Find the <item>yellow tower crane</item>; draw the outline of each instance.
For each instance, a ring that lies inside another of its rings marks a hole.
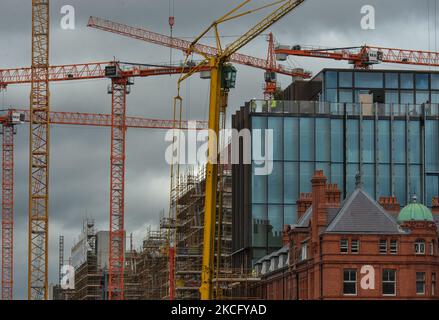
[[[29,188],[29,228],[28,251],[28,300],[48,300],[48,242],[49,186],[49,139],[50,135],[49,122],[50,105],[49,100],[50,96],[49,91],[49,23],[50,17],[49,0],[32,0],[32,70],[30,104],[30,135]]]
[[[246,0],[214,22],[193,41],[186,55],[197,53],[204,56],[204,60],[194,67],[193,71],[181,77],[178,82],[179,89],[182,82],[196,72],[200,67],[208,65],[211,69],[210,84],[209,126],[208,149],[208,159],[206,171],[206,181],[203,246],[202,270],[200,291],[202,300],[212,300],[212,279],[214,264],[214,243],[217,194],[218,166],[216,160],[217,156],[220,113],[221,105],[227,105],[228,91],[235,86],[236,78],[236,69],[228,63],[230,56],[249,43],[259,35],[290,12],[302,4],[305,0],[282,0],[269,3],[259,7],[244,11],[243,8],[252,2],[252,0]],[[275,6],[277,8],[264,18],[234,42],[222,49],[218,27],[223,23]],[[215,36],[218,52],[216,56],[209,57],[196,49],[196,45],[202,37],[213,30]],[[181,99],[178,94],[177,99]]]

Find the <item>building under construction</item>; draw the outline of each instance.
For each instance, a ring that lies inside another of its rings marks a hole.
[[[136,265],[138,281],[141,294],[140,298],[143,300],[158,300],[166,298],[169,294],[169,272],[168,265],[169,259],[167,253],[168,248],[167,246],[169,237],[167,229],[152,230],[148,227],[147,235],[143,241],[142,250],[137,256]]]
[[[86,219],[83,223],[83,230],[79,238],[71,249],[71,257],[69,260],[75,270],[74,285],[74,290],[62,290],[64,299],[71,300],[104,300],[108,299],[108,285],[109,231],[103,231],[96,232],[93,219]],[[125,300],[136,300],[140,299],[140,293],[136,262],[138,258],[138,253],[132,249],[132,244],[130,250],[125,252]]]

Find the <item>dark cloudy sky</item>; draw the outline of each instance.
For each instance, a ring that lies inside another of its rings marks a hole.
[[[298,9],[271,28],[279,43],[330,46],[353,46],[365,43],[381,46],[433,50],[437,49],[436,22],[436,0],[308,0]],[[50,282],[57,282],[58,238],[61,233],[65,236],[67,258],[73,241],[80,234],[82,218],[87,215],[94,218],[98,229],[108,229],[109,193],[109,130],[83,127],[54,126],[51,145],[50,226]],[[130,25],[142,27],[169,35],[168,18],[168,0],[51,0],[51,64],[64,64],[117,60],[144,63],[168,63],[170,54],[168,49],[85,27],[90,15],[99,16]],[[133,232],[138,247],[148,225],[157,225],[160,210],[168,207],[169,168],[164,161],[165,144],[163,131],[133,129],[128,131],[126,190],[126,228],[128,233]],[[24,67],[30,65],[31,32],[31,0],[0,0],[0,68]],[[27,213],[28,127],[22,124],[16,136],[16,177],[15,208],[16,218],[15,241],[15,298],[26,298],[27,268]],[[106,92],[108,80],[51,84],[51,104],[54,111],[110,113],[110,97]],[[176,92],[176,77],[164,76],[159,78],[137,79],[128,100],[128,115],[156,118],[172,118],[171,101]],[[240,1],[234,0],[175,0],[175,36],[193,37],[220,15]],[[230,114],[251,97],[262,97],[263,71],[238,66],[238,83],[230,98]],[[185,104],[185,119],[207,119],[208,83],[194,76],[181,88]],[[0,94],[1,107],[28,107],[29,86],[10,86],[7,92]],[[348,67],[347,63],[294,58],[288,61],[289,66],[299,66],[317,73],[321,68],[330,66]],[[224,36],[234,36],[244,32],[262,16],[256,15],[229,23],[220,29]],[[60,28],[60,7],[69,4],[76,8],[76,31],[65,31]],[[362,5],[373,5],[376,10],[376,29],[365,31],[360,28],[361,10]],[[265,58],[267,44],[262,35],[240,52]],[[283,87],[289,84],[288,77],[280,77]],[[182,55],[174,53],[174,61],[182,60]],[[227,43],[234,38],[226,37],[223,41]],[[255,0],[255,4],[269,1]],[[208,44],[212,42],[210,38],[203,41]]]

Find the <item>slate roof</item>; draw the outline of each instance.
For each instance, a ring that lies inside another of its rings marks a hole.
[[[298,221],[296,226],[299,227],[308,227],[312,214],[312,206],[310,206]],[[338,208],[330,208],[328,209],[327,210],[327,222],[328,224],[332,222],[332,221],[337,215],[340,209]]]
[[[399,234],[404,232],[392,216],[385,211],[379,204],[360,188],[357,188],[344,202],[335,219],[330,223],[326,229],[325,233],[358,233],[381,234]]]
[[[255,264],[261,263],[266,260],[270,260],[273,257],[278,256],[282,254],[288,254],[289,250],[289,244],[285,245],[280,249],[276,251],[272,252],[272,253],[265,256],[264,256],[255,262]]]

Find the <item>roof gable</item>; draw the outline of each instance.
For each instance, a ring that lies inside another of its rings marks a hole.
[[[397,222],[374,200],[361,189],[357,188],[342,205],[342,207],[335,218],[328,226],[326,230],[327,233],[361,233],[384,234],[397,234],[402,232]]]

